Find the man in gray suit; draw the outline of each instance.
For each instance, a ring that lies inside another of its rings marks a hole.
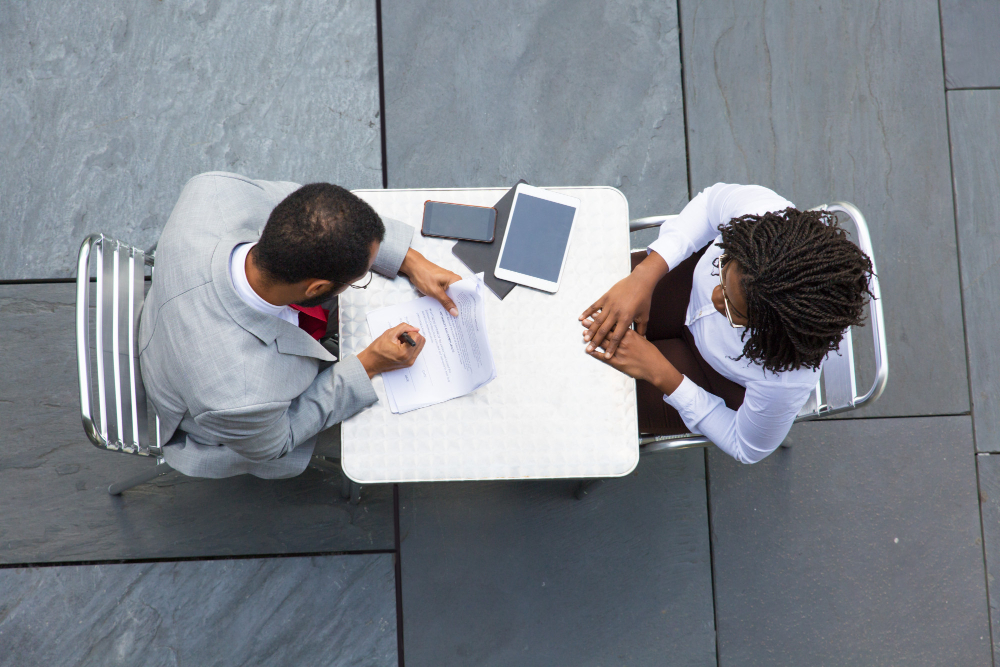
[[[370,378],[381,372],[412,365],[425,342],[415,327],[404,324],[387,331],[359,354],[336,360],[308,329],[305,314],[289,306],[314,307],[350,287],[364,287],[372,269],[389,278],[403,272],[422,293],[435,297],[455,316],[458,310],[444,290],[461,277],[428,261],[409,247],[414,228],[394,220],[383,220],[362,200],[337,185],[258,181],[230,173],[215,172],[198,175],[186,184],[158,242],[154,277],[141,316],[139,332],[140,363],[147,394],[159,417],[165,461],[185,475],[216,478],[248,473],[269,479],[299,475],[309,463],[318,434],[377,401]],[[405,331],[417,342],[415,348],[400,338]]]

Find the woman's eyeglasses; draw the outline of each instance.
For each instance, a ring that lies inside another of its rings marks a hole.
[[[726,315],[731,327],[736,329],[745,328],[746,324],[737,324],[733,322],[732,312],[734,312],[740,317],[746,319],[744,315],[731,306],[726,291],[723,274],[728,262],[728,258],[725,254],[719,257],[720,285],[722,290]]]

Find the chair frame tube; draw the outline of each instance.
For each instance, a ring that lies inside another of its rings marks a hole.
[[[108,442],[96,425],[93,418],[93,395],[89,371],[91,364],[89,341],[90,335],[88,317],[90,302],[90,258],[94,247],[101,251],[97,244],[103,239],[103,235],[91,235],[84,240],[79,251],[77,275],[76,324],[77,366],[81,400],[81,415],[85,432],[94,445],[103,449],[110,449]],[[99,284],[97,294],[101,293]],[[99,378],[104,376],[99,371]],[[101,308],[99,302],[96,307]]]

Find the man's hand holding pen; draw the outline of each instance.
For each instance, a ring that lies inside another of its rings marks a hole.
[[[402,323],[386,331],[357,355],[370,378],[377,374],[388,371],[412,366],[427,341],[419,332],[418,328],[406,323]]]

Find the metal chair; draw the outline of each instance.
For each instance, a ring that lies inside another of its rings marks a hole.
[[[858,395],[852,330],[848,329],[836,353],[828,356],[816,386],[794,422],[808,421],[856,409],[877,400],[883,392],[888,378],[888,364],[883,312],[878,278],[875,272],[875,260],[867,224],[859,209],[851,203],[838,202],[814,208],[848,217],[855,227],[855,242],[872,261],[873,271],[870,288],[875,298],[870,301],[869,311],[870,329],[873,338],[875,371],[873,383],[864,394]],[[640,433],[640,455],[647,455],[663,451],[673,451],[708,446],[711,442],[706,436],[691,433],[665,436]],[[665,215],[630,220],[629,232],[658,227],[667,221],[675,219],[678,215]],[[584,480],[574,494],[581,499],[604,480]],[[788,447],[788,441],[781,446]]]
[[[146,269],[151,280],[154,269],[154,255],[102,235],[92,235],[85,239],[79,251],[77,275],[76,322],[77,361],[83,426],[90,441],[99,449],[155,458],[155,466],[142,473],[109,486],[108,493],[114,495],[173,471],[163,458],[159,432],[159,420],[146,397],[142,380],[136,337],[145,294]],[[350,481],[333,460],[314,455],[309,466],[327,472],[342,474],[341,495],[355,504],[360,500],[360,486]],[[92,272],[96,284],[93,314],[91,310]]]

